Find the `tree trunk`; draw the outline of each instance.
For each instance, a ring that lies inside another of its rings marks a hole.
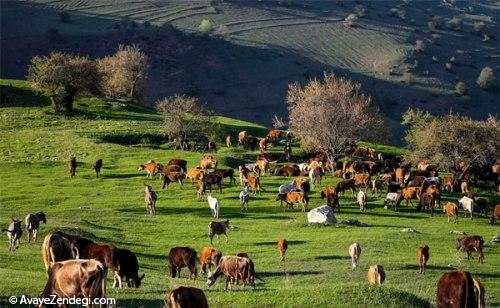
[[[129,100],[134,100],[134,96],[136,88],[137,83],[139,78],[139,76],[136,76],[134,79],[133,83],[128,96]]]

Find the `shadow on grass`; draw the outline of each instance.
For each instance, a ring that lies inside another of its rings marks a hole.
[[[277,242],[275,241],[269,241],[265,242],[258,242],[254,243],[255,245],[260,246],[272,245],[273,246],[277,244]],[[287,240],[287,243],[290,245],[294,245],[305,244],[306,242],[307,241],[299,240]]]
[[[29,89],[21,88],[15,86],[9,85],[0,85],[0,107],[37,107],[48,106],[50,103],[48,98],[42,95],[38,95],[34,92]]]
[[[128,134],[111,134],[98,136],[96,139],[96,143],[112,143],[122,145],[145,145],[143,146],[152,145],[157,147],[165,142],[165,137],[160,134],[151,134],[147,133],[143,134],[137,134],[132,133]]]
[[[426,265],[426,270],[443,270],[448,271],[454,269],[452,268],[447,266],[433,265]],[[419,268],[419,265],[415,264],[406,264],[401,266],[400,265],[400,269],[407,270],[414,270],[418,272]]]
[[[500,274],[498,273],[474,273],[474,276],[477,276],[485,278],[500,278]]]
[[[321,260],[342,260],[346,259],[350,260],[351,258],[348,256],[337,256],[334,255],[330,256],[315,256],[314,259]]]
[[[318,275],[323,273],[323,271],[290,271],[286,272],[282,271],[277,271],[273,272],[258,272],[257,275],[258,276],[262,278],[267,277],[274,277],[286,275],[293,275],[291,276],[298,275],[304,275],[302,276],[309,275]]]
[[[122,229],[115,227],[106,226],[97,224],[86,220],[81,221],[88,226],[91,227],[99,229],[108,230],[117,231],[121,231]]]
[[[118,178],[116,179],[123,178],[130,178],[139,177],[143,176],[144,178],[144,174],[136,173],[128,173],[126,174],[103,174],[102,177],[105,178]],[[145,180],[150,180],[149,178],[145,178]]]
[[[165,255],[158,255],[154,254],[140,253],[136,252],[135,254],[140,258],[144,258],[160,260],[166,260],[167,256]]]

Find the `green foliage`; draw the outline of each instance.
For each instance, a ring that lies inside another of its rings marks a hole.
[[[207,34],[213,31],[214,26],[212,22],[211,21],[207,19],[203,19],[199,25],[198,28],[199,31],[204,34]]]
[[[492,68],[488,66],[482,69],[478,77],[476,82],[478,86],[484,89],[487,89],[491,87],[495,84],[495,76]]]
[[[358,19],[358,18],[356,14],[349,14],[344,20],[344,24],[350,27],[351,27],[355,26]]]
[[[459,95],[464,95],[466,91],[466,86],[464,82],[460,81],[456,83],[455,88],[455,92]]]
[[[461,29],[462,24],[462,20],[460,17],[456,16],[447,21],[447,27],[453,30],[457,31]]]

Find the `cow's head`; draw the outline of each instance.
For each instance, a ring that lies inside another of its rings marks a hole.
[[[462,245],[461,244],[461,239],[457,239],[456,244],[456,249],[459,250],[460,249]]]
[[[139,288],[141,284],[142,279],[145,277],[145,274],[143,274],[139,277],[130,278],[127,280],[127,284],[129,288]]]
[[[208,287],[212,286],[215,282],[217,278],[218,277],[216,277],[214,272],[209,272],[207,278],[207,283]]]
[[[39,218],[39,220],[46,224],[47,223],[46,216],[43,212],[40,212],[35,215]]]

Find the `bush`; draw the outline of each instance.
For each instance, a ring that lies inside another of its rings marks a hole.
[[[440,28],[442,25],[442,17],[437,15],[432,17],[432,22],[435,24],[436,28]]]
[[[70,23],[71,16],[68,12],[64,11],[60,12],[59,11],[58,15],[60,22],[65,23]]]
[[[460,81],[458,82],[457,82],[455,86],[455,90],[456,94],[460,95],[460,96],[465,94],[466,90],[466,86],[464,82]]]
[[[438,62],[439,61],[437,56],[432,56],[433,63],[434,62]]]
[[[367,11],[367,7],[364,5],[358,4],[354,6],[354,10],[355,14],[359,17],[362,17],[366,15]]]
[[[474,31],[477,32],[482,32],[484,30],[485,26],[486,26],[484,22],[480,21],[479,22],[475,22],[473,25]]]
[[[460,29],[462,25],[462,19],[456,16],[447,21],[447,27],[451,29],[456,31],[460,30]]]
[[[456,64],[456,59],[453,55],[449,60],[450,63],[455,64]]]
[[[201,33],[206,34],[210,33],[213,29],[214,25],[213,24],[210,20],[206,19],[203,19],[198,27],[198,29]]]
[[[406,18],[406,11],[402,9],[400,9],[397,14],[398,18],[404,21]]]
[[[429,31],[434,32],[437,30],[436,23],[432,21],[429,21],[427,24]]]
[[[414,49],[415,49],[416,52],[422,52],[424,51],[426,46],[424,41],[422,40],[416,40]]]
[[[478,86],[484,89],[487,89],[493,86],[495,82],[495,78],[494,73],[492,68],[487,66],[482,69],[478,77],[476,82]]]
[[[345,25],[351,27],[355,26],[356,22],[358,19],[358,17],[354,14],[350,14],[345,18],[344,23]]]
[[[445,65],[446,70],[451,71],[452,71],[453,68],[453,64],[449,62],[448,61]]]
[[[403,75],[403,80],[407,85],[411,85],[413,82],[413,76],[411,72],[405,72]]]
[[[219,27],[215,30],[215,34],[222,36],[227,36],[229,34],[229,30],[227,26],[225,25],[219,25]]]

